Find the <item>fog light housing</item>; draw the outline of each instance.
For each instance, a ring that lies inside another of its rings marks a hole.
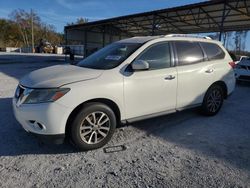
[[[34,120],[29,120],[29,122],[34,129],[39,130],[41,131],[46,129],[45,125],[44,125],[41,123]]]

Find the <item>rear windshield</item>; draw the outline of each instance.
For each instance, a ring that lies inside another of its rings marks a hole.
[[[241,60],[244,61],[250,61],[250,57],[242,57]]]
[[[78,66],[88,68],[97,69],[101,69],[105,70],[114,68],[118,66],[131,55],[134,51],[138,49],[142,44],[138,43],[113,43],[103,48],[84,59],[77,64]]]

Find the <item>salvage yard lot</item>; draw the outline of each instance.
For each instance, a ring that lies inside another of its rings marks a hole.
[[[113,153],[106,153],[101,149],[85,152],[78,152],[68,143],[61,145],[54,145],[42,144],[35,138],[24,131],[14,118],[11,105],[11,99],[19,79],[30,71],[64,62],[61,56],[54,57],[42,56],[35,62],[33,57],[22,60],[13,55],[0,54],[0,157],[0,187],[120,187],[227,187],[250,187],[250,84],[242,84],[237,86],[235,92],[226,100],[222,109],[216,117],[205,117],[200,115],[196,109],[184,111],[178,113],[139,122],[119,127],[108,146],[124,145],[126,150]]]

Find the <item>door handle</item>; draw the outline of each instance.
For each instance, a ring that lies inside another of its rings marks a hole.
[[[169,75],[165,77],[165,80],[171,80],[175,79],[175,76],[171,75]]]
[[[213,69],[208,69],[204,72],[209,73],[211,73],[215,70]]]

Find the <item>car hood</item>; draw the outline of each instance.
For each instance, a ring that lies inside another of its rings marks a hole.
[[[20,81],[20,84],[27,87],[34,88],[50,88],[59,87],[66,84],[88,80],[97,78],[98,77],[102,74],[103,70],[89,69],[71,65],[55,65],[57,66],[53,66],[45,68],[40,69],[32,72],[23,77]]]

